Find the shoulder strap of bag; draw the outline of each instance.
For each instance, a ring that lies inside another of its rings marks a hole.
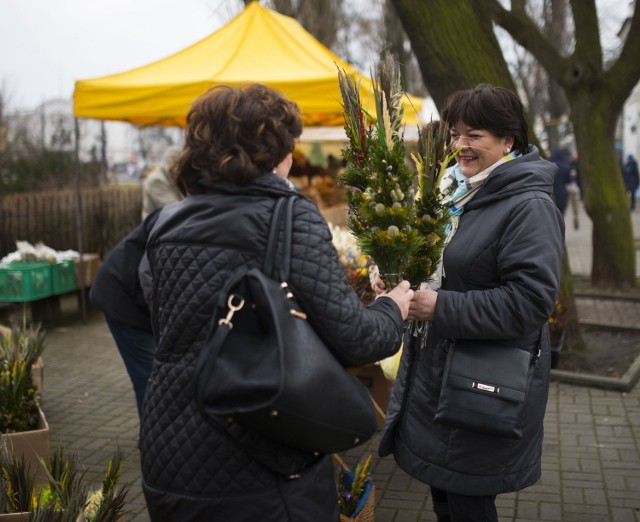
[[[272,217],[263,267],[263,273],[269,277],[283,280],[287,280],[289,275],[291,256],[292,234],[293,206],[295,200],[295,196],[287,196],[279,199],[276,203]],[[276,257],[278,240],[282,233],[282,262],[276,266]],[[279,267],[276,272],[275,266]]]
[[[278,271],[282,281],[288,279],[291,254],[292,212],[295,196],[279,198],[275,205],[268,240],[263,272],[267,277],[271,277],[275,265],[277,245],[281,227],[284,223],[283,250],[283,260]],[[227,316],[227,320],[222,320],[214,327],[215,331],[208,347],[204,347],[200,354],[196,368],[196,376],[194,380],[196,402],[199,410],[204,413],[203,395],[202,386],[205,384],[200,382],[200,373],[208,359],[216,360],[226,338],[231,329],[229,320],[234,310]],[[234,286],[241,275],[237,275],[229,281],[222,292],[224,299],[228,299],[228,289]],[[229,306],[229,302],[225,300],[225,305]],[[208,415],[203,413],[204,417],[208,419]],[[217,313],[213,312],[214,319]]]
[[[267,247],[263,267],[263,273],[271,278],[274,267],[277,247],[277,242],[282,215],[287,198],[283,197],[277,200],[273,210],[270,229],[267,241]]]

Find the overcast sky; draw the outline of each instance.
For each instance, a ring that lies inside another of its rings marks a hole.
[[[242,8],[241,0],[0,0],[0,88],[5,95],[10,109],[33,108],[45,100],[56,97],[71,98],[76,80],[98,77],[121,72],[161,59],[182,49],[209,35],[239,13]]]
[[[45,100],[57,97],[72,98],[75,80],[93,78],[121,72],[159,60],[196,42],[214,32],[240,12],[243,6],[240,0],[0,0],[0,88],[5,95],[9,109],[32,109]],[[629,13],[629,0],[597,0],[601,12],[608,13],[602,26],[614,39],[621,20]],[[614,43],[610,36],[603,44]]]

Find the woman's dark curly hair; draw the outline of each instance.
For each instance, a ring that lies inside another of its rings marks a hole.
[[[249,84],[241,87],[215,86],[194,101],[187,117],[185,144],[174,171],[175,182],[183,194],[203,193],[202,180],[213,182],[226,180],[241,184],[250,183],[263,173],[272,171],[294,148],[296,139],[302,133],[302,123],[298,106],[277,91],[261,84]]]
[[[448,99],[442,111],[442,119],[451,128],[461,121],[473,128],[487,130],[500,139],[512,135],[514,142],[511,150],[516,150],[523,154],[528,152],[528,127],[522,103],[514,93],[507,89],[484,83],[478,85],[474,88],[455,92]]]

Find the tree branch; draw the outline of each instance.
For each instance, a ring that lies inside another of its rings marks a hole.
[[[562,84],[563,73],[568,66],[568,62],[542,33],[526,14],[524,9],[510,11],[501,6],[498,0],[480,0],[484,7],[490,14],[494,22],[507,31],[513,39],[530,52],[546,70],[548,75],[558,83]],[[515,1],[516,6],[520,5]]]
[[[602,51],[599,33],[599,25],[596,7],[595,0],[570,0],[571,7],[574,20],[575,30],[575,47],[574,56],[580,61],[588,64],[597,71],[603,71],[602,60]]]
[[[640,61],[637,56],[638,50],[640,47],[640,3],[636,1],[633,15],[630,21],[626,38],[620,55],[610,68],[602,75],[606,83],[611,86],[611,90],[621,99],[626,99],[636,84],[640,79]]]

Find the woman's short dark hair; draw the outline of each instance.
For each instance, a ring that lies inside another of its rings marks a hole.
[[[294,148],[296,139],[302,133],[302,123],[298,106],[277,91],[261,84],[249,84],[241,87],[234,87],[222,85],[213,87],[194,101],[188,114],[185,144],[174,172],[176,184],[184,194],[204,192],[201,180],[212,182],[227,180],[240,184],[248,184],[262,174],[273,170]]]
[[[448,99],[442,111],[442,118],[449,127],[454,127],[460,120],[474,129],[483,129],[487,130],[500,139],[511,135],[515,140],[512,149],[524,154],[528,151],[528,128],[522,104],[518,97],[508,89],[484,83],[478,85],[474,88],[455,92]]]

